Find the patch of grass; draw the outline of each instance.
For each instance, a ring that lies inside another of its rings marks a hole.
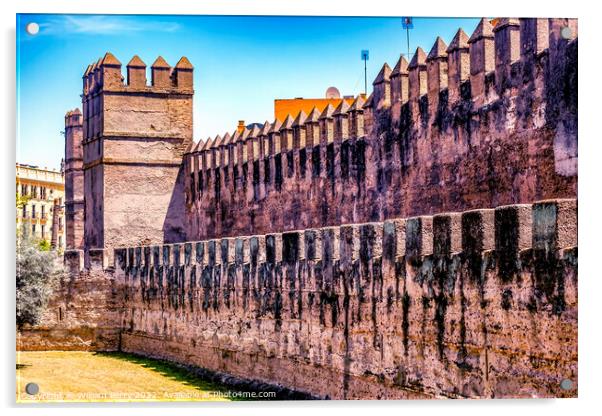
[[[225,386],[204,379],[184,368],[168,362],[125,353],[102,353],[71,351],[39,351],[34,352],[17,352],[17,402],[53,402],[57,401],[94,402],[99,401],[116,402],[145,401],[214,401],[259,399],[255,397],[244,397]],[[25,392],[25,386],[32,381],[39,386],[39,393],[33,397]]]

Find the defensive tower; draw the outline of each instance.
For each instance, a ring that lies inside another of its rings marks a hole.
[[[83,154],[82,142],[83,136],[83,120],[81,111],[76,109],[68,112],[65,116],[65,199],[66,228],[65,230],[66,250],[83,250],[84,244],[84,187]]]
[[[151,85],[147,85],[145,63],[135,55],[127,65],[127,79],[125,83],[121,71],[121,63],[109,52],[102,59],[88,67],[83,77],[83,143],[85,203],[85,244],[87,252],[101,255],[94,250],[131,244],[144,244],[181,239],[183,232],[181,225],[183,194],[179,181],[183,154],[192,144],[192,99],[193,95],[192,66],[186,57],[182,57],[173,69],[161,56],[151,65]]]

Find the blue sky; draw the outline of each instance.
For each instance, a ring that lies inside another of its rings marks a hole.
[[[393,68],[401,52],[407,52],[406,37],[399,17],[369,17],[226,16],[39,15],[23,14],[17,16],[17,93],[18,115],[17,161],[58,169],[64,149],[63,131],[65,111],[81,106],[82,75],[88,64],[110,51],[125,65],[136,53],[149,67],[159,54],[173,66],[184,54],[194,66],[194,141],[234,130],[238,120],[249,122],[273,121],[273,102],[275,98],[322,97],[329,86],[334,85],[345,95],[356,95],[364,90],[363,63],[360,58],[360,50],[370,50],[368,65],[368,89],[385,61]],[[411,52],[419,45],[428,53],[438,34],[448,44],[460,26],[470,36],[479,19],[414,18],[414,28],[410,33]],[[25,27],[30,21],[40,24],[40,31],[35,37],[25,33]]]

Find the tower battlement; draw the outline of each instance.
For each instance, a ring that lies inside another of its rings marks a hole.
[[[85,96],[92,96],[102,91],[135,91],[149,93],[157,93],[176,92],[187,94],[193,94],[193,67],[189,60],[184,55],[173,68],[160,55],[151,66],[151,79],[149,84],[146,77],[147,65],[136,55],[126,64],[126,78],[122,73],[122,64],[112,53],[107,52],[103,57],[88,66],[83,76],[83,92]]]

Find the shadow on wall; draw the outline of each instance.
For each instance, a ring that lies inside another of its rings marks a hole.
[[[186,217],[185,212],[185,182],[184,164],[182,164],[179,169],[175,185],[174,185],[163,225],[163,242],[170,243],[182,242],[187,240],[187,236],[184,222]]]

